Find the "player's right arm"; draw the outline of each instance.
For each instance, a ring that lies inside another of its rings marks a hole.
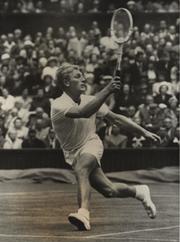
[[[104,102],[109,95],[113,92],[120,89],[121,85],[119,77],[116,77],[103,89],[98,93],[97,93],[91,101],[83,106],[78,106],[70,108],[66,113],[65,116],[71,118],[87,118],[97,112]]]

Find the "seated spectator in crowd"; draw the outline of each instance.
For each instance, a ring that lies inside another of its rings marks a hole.
[[[110,133],[106,135],[104,140],[104,144],[105,148],[126,148],[127,142],[127,136],[121,134],[120,132],[120,128],[118,126],[114,125],[110,128],[109,132]]]
[[[167,105],[169,104],[169,100],[172,96],[167,93],[168,91],[168,86],[163,84],[161,86],[160,84],[159,91],[159,95],[158,93],[155,97],[155,102],[158,104],[163,103]]]
[[[3,89],[2,90],[2,96],[0,96],[0,101],[2,104],[1,109],[5,111],[6,112],[8,112],[12,110],[14,106],[15,100],[15,98],[11,95],[10,95],[8,90],[5,88]]]
[[[131,93],[129,84],[124,84],[122,87],[122,91],[119,93],[115,93],[115,104],[114,111],[118,113],[125,114],[127,110],[127,107],[134,104],[134,99],[132,94]]]
[[[35,125],[36,135],[37,138],[43,141],[45,140],[49,132],[50,127],[46,125],[45,121],[44,119],[38,118],[36,121]]]
[[[131,105],[127,107],[127,112],[126,116],[133,120],[134,121],[135,120],[136,112],[136,107],[133,105]]]
[[[22,92],[22,93],[23,94],[15,99],[22,103],[22,108],[23,108],[27,110],[29,110],[31,105],[32,99],[29,95],[29,92],[27,88],[25,88]]]
[[[23,140],[22,144],[22,148],[34,148],[32,149],[39,148],[45,148],[45,143],[41,140],[36,137],[36,130],[32,129],[30,129],[28,133],[28,134],[27,138]]]
[[[143,103],[140,104],[142,105],[139,105],[136,115],[137,118],[138,116],[142,123],[142,120],[146,120],[146,118],[148,115],[150,107],[150,105],[154,103],[154,99],[152,95],[148,94],[147,93],[145,100],[145,102]]]
[[[44,108],[43,109],[48,115],[50,112],[50,104],[49,100],[44,94],[44,90],[41,88],[40,87],[37,91],[37,95],[34,97],[32,101],[30,110],[33,111],[38,107]]]
[[[50,128],[47,136],[44,141],[45,144],[47,148],[54,149],[60,148],[60,145],[56,137],[54,130],[51,128]]]
[[[165,127],[160,127],[159,131],[157,133],[161,139],[159,144],[156,144],[158,148],[159,147],[168,147],[170,143],[170,138]]]
[[[165,76],[166,75],[162,72],[159,72],[157,76],[157,80],[156,81],[153,85],[152,89],[153,93],[153,96],[155,96],[159,95],[160,90],[160,86],[162,85],[166,85],[168,88],[167,93],[168,95],[172,95],[172,85],[171,83],[166,81]]]
[[[171,119],[167,117],[168,118],[165,118],[163,122],[163,126],[166,130],[167,136],[168,134],[169,142],[173,140],[175,132],[175,128],[173,127],[173,123]]]
[[[7,129],[11,128],[13,125],[14,120],[17,118],[18,118],[18,110],[15,108],[12,109],[12,110],[7,113],[9,114],[6,114],[4,122],[4,127]]]
[[[21,149],[22,147],[22,139],[21,139],[17,137],[17,134],[15,130],[11,130],[13,131],[8,131],[7,136],[6,136],[3,148],[6,149]]]
[[[4,137],[5,135],[7,131],[7,130],[4,124],[5,124],[5,119],[4,115],[1,114],[0,117],[0,128],[3,135]]]
[[[18,98],[15,98],[14,110],[15,108],[17,111],[17,116],[22,119],[23,124],[24,124],[26,125],[28,121],[30,113],[29,110],[24,108],[23,105],[24,107],[22,100]]]
[[[157,104],[153,103],[149,105],[149,108],[146,113],[142,113],[145,115],[143,116],[141,116],[141,122],[142,126],[149,130],[156,132],[158,131],[162,124],[162,116],[159,108]]]
[[[12,132],[16,133],[16,137],[20,139],[24,139],[26,138],[28,133],[28,129],[27,127],[23,125],[23,122],[21,118],[19,117],[18,117],[13,121],[13,125],[8,129],[8,133],[11,132]]]
[[[2,149],[4,145],[5,141],[5,138],[3,134],[3,131],[0,127],[0,149]]]
[[[170,142],[169,147],[175,147],[179,148],[180,146],[180,127],[176,127],[176,128],[173,140]]]
[[[55,85],[56,84],[52,81],[55,79],[54,74],[55,76],[54,71],[52,71],[50,67],[46,67],[43,69],[42,78],[41,76],[43,83],[43,87],[44,93],[46,97],[46,98],[51,99],[49,98],[54,98],[58,97],[59,93],[60,95],[59,91]]]
[[[169,98],[168,103],[169,103],[168,107],[166,111],[166,116],[170,118],[172,121],[173,127],[176,127],[178,123],[177,115],[176,111],[178,106],[178,101],[176,97],[175,96],[171,96],[173,97]]]

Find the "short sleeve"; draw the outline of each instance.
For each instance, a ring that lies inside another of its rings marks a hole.
[[[61,100],[61,102],[53,104],[52,103],[51,110],[51,119],[52,121],[56,121],[59,120],[57,121],[64,119],[66,114],[74,105],[73,103],[67,102],[65,101],[67,100]]]
[[[108,106],[105,104],[103,104],[100,108],[97,113],[97,117],[102,117],[102,118],[106,116],[108,114],[109,110]]]

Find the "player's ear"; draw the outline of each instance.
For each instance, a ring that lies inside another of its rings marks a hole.
[[[66,78],[63,80],[64,86],[69,87],[70,85],[70,80]]]

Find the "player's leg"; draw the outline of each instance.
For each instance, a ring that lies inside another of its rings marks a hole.
[[[145,185],[129,186],[123,183],[113,183],[106,177],[104,173],[100,167],[99,167],[95,169],[94,169],[90,176],[90,182],[93,188],[95,189],[106,197],[110,197],[108,198],[115,197],[133,197],[139,200],[143,203],[144,208],[146,209],[147,213],[150,218],[155,218],[156,214],[156,208],[154,204],[151,199],[150,192],[148,186]]]
[[[101,168],[99,167],[95,169],[94,169],[90,176],[90,182],[93,188],[108,198],[115,197],[119,197],[123,198],[130,197],[135,197],[136,195],[136,190],[134,186],[128,186],[127,184],[121,183],[114,183],[109,180],[105,175]]]
[[[89,207],[91,191],[91,186],[89,180],[90,173],[97,167],[97,163],[96,159],[93,155],[85,153],[82,154],[82,155],[78,157],[78,158],[73,165],[73,168],[75,172],[77,180],[78,192],[78,198],[79,208],[77,213],[71,213],[68,218],[71,223],[72,224],[76,226],[79,230],[90,230],[89,215]]]

